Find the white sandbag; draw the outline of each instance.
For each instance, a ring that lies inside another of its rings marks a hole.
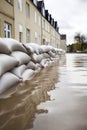
[[[31,57],[25,53],[20,51],[15,51],[11,53],[11,57],[12,55],[19,63],[19,65],[25,64],[29,62],[31,59]]]
[[[31,69],[36,70],[37,68],[37,66],[34,62],[30,61],[27,65],[28,69]]]
[[[11,72],[17,76],[21,78],[21,77],[23,73],[27,67],[26,65],[21,65],[19,66],[14,68]]]
[[[10,54],[10,50],[8,48],[4,43],[3,45],[3,41],[1,37],[0,39],[0,53],[6,54]]]
[[[39,54],[40,49],[40,45],[39,45],[35,43],[26,43],[29,44],[30,47],[33,48],[34,52],[37,54]]]
[[[42,54],[38,54],[38,55],[35,53],[31,56],[33,62],[34,61],[36,63],[41,63],[39,62],[43,59],[43,55]]]
[[[35,71],[31,69],[26,69],[22,75],[23,81],[24,81],[32,79],[35,73]]]
[[[42,56],[43,54],[43,59],[50,58],[50,55],[47,53],[43,53]]]
[[[31,43],[26,43],[28,44],[23,44],[23,45],[26,49],[29,55],[32,55],[34,53],[34,49],[29,45]]]
[[[40,63],[41,67],[45,68],[46,67],[48,66],[50,60],[48,59],[42,59]]]
[[[31,57],[33,62],[38,63],[40,63],[42,59],[50,58],[50,55],[46,53],[36,55],[38,54],[34,53]]]
[[[50,52],[50,50],[47,45],[41,45],[40,48],[41,52],[40,50],[40,53],[47,53],[49,50]]]
[[[37,68],[38,67],[41,67],[40,63],[36,63]]]
[[[53,47],[48,45],[41,45],[40,48],[40,53],[46,53],[53,50]]]
[[[35,71],[35,73],[41,72],[39,71],[42,69],[42,65],[41,67],[40,63],[36,63],[37,69]]]
[[[18,61],[14,58],[8,55],[4,54],[0,54],[0,76],[4,73],[12,69],[17,65],[18,65]]]
[[[54,53],[51,51],[48,52],[48,53],[51,57],[55,58],[56,57],[55,53]]]
[[[21,81],[18,77],[13,74],[9,72],[8,72],[4,74],[0,77],[0,95],[2,93],[9,88],[14,86],[15,85],[16,85]]]
[[[21,45],[23,44],[14,39],[10,38],[0,38],[0,43],[1,43],[6,46],[5,48],[5,50],[7,46],[7,48],[11,54],[12,51],[20,51],[27,52],[23,45]],[[2,51],[2,53],[3,53],[3,52]],[[8,53],[7,52],[7,54],[8,54]]]

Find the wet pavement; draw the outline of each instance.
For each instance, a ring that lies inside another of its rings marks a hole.
[[[87,54],[66,54],[66,57],[63,57],[60,63],[56,63],[55,65],[48,68],[44,69],[31,80],[31,81],[23,83],[7,91],[7,92],[0,96],[0,130],[87,130]]]

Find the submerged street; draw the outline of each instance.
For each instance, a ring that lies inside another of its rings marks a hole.
[[[44,69],[31,80],[31,81],[23,83],[18,86],[14,87],[6,92],[4,94],[0,95],[0,130],[87,130],[87,54],[66,54],[59,63],[57,63],[53,66]]]

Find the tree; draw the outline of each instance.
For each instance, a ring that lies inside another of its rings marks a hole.
[[[87,46],[86,42],[87,44],[87,36],[83,34],[79,33],[76,33],[75,37],[74,35],[74,41],[75,39],[76,43],[81,44],[81,50],[82,52],[85,48],[83,47]]]
[[[74,40],[78,43],[80,43],[80,38],[81,34],[80,33],[76,33],[75,37],[74,35]]]

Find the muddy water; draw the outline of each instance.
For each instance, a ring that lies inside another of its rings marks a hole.
[[[0,130],[87,130],[87,54],[66,54],[66,57],[63,57],[60,63],[56,63],[55,65],[48,68],[44,69],[38,74],[31,81],[24,83],[23,83],[7,91],[7,92],[0,96]]]

